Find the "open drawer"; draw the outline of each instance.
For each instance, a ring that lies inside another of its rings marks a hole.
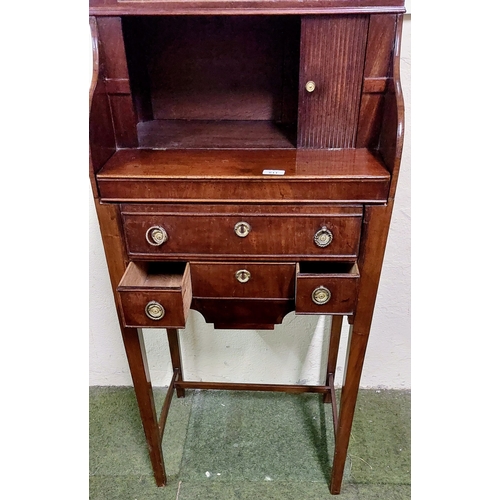
[[[189,263],[141,262],[130,262],[117,288],[121,299],[121,312],[125,326],[129,327],[144,328],[150,327],[181,328],[185,327],[186,320],[191,303],[192,297],[191,280]]]
[[[356,302],[359,278],[359,270],[356,263],[322,262],[303,262],[297,263],[296,274],[296,286],[295,309],[297,314],[339,314],[348,315],[353,314]]]

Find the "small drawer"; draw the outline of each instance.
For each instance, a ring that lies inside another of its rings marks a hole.
[[[295,263],[250,263],[246,262],[224,263],[214,263],[190,262],[191,269],[193,296],[200,298],[247,298],[256,299],[260,298],[267,299],[293,299],[295,283]]]
[[[189,263],[142,263],[130,262],[117,288],[121,301],[121,312],[125,326],[140,328],[154,327],[183,328],[185,325],[192,298],[190,270]]]
[[[297,314],[341,314],[348,315],[353,314],[356,302],[359,278],[359,271],[356,263],[303,262],[297,264],[296,275],[296,287],[295,306]]]

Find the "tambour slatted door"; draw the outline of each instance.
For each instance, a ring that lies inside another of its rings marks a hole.
[[[297,144],[298,148],[354,148],[356,144],[356,136],[363,79],[363,74],[369,17],[362,15],[341,15],[339,16],[303,16],[301,24],[301,49],[300,64],[298,130]],[[314,89],[306,88],[308,82],[314,82]]]

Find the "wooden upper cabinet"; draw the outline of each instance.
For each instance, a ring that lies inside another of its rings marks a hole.
[[[284,170],[279,190],[271,195],[270,200],[299,202],[311,199],[365,202],[386,202],[389,181],[392,189],[402,141],[402,97],[395,68],[399,64],[395,50],[398,43],[395,12],[350,13],[308,14],[298,8],[286,15],[270,11],[272,2],[263,2],[259,15],[202,15],[197,11],[189,15],[178,15],[172,5],[168,16],[162,13],[163,3],[136,2],[135,8],[128,2],[128,15],[96,16],[94,38],[100,69],[97,74],[91,116],[91,150],[96,187],[106,200],[129,201],[141,192],[141,200],[169,201],[173,195],[157,177],[152,178],[149,166],[165,161],[164,152],[181,153],[190,178],[192,167],[210,181],[230,164],[236,167],[225,177],[243,190],[247,201],[261,200],[262,187],[278,184],[268,171]],[[383,190],[371,191],[367,183],[359,178],[359,163],[346,172],[335,156],[327,159],[321,178],[335,191],[312,192],[319,184],[291,177],[298,169],[307,176],[315,171],[315,161],[306,168],[301,155],[323,151],[356,149],[364,152],[359,158],[370,157],[384,168]],[[235,159],[239,150],[247,159],[249,150],[273,152],[285,158],[284,162],[248,174]],[[205,191],[182,200],[217,200],[235,193],[217,188],[221,194],[207,196]],[[170,178],[175,165],[169,161],[162,168],[160,177]],[[207,151],[209,162],[196,163],[196,151]],[[95,3],[97,9],[112,9],[112,0]],[[347,189],[349,182],[356,182],[356,194]],[[249,188],[253,181],[259,182],[258,193]],[[140,191],[132,180],[142,183],[145,189]],[[152,152],[144,164],[142,153]],[[153,6],[161,11],[147,16]],[[113,179],[109,178],[111,163],[113,167]],[[129,166],[131,156],[138,159]],[[299,182],[304,192],[295,189]],[[106,149],[100,145],[106,137]],[[226,151],[220,161],[220,150]]]
[[[365,93],[385,92],[394,35],[395,15],[342,14],[338,15],[250,15],[186,16],[178,15],[105,17],[98,18],[107,91],[109,97],[118,148],[171,149],[257,148],[262,149],[346,149],[358,147],[376,147],[382,103],[381,98],[365,97]]]
[[[362,84],[369,16],[358,15],[354,16],[345,16],[321,16],[303,17],[301,23],[298,131],[297,146],[303,148],[355,148],[356,138]]]
[[[289,148],[354,148],[356,144],[369,21],[369,15],[338,15],[334,16],[189,16],[129,17],[122,20],[131,84],[138,116],[137,134],[140,147],[156,149],[242,147]]]

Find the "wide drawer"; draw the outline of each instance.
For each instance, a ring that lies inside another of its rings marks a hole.
[[[242,298],[250,298],[255,299],[264,298],[289,299],[294,297],[295,283],[295,263],[250,263],[246,262],[224,263],[214,263],[190,262],[193,297]]]
[[[125,326],[142,328],[157,327],[184,328],[192,299],[190,269],[189,263],[142,263],[130,262],[117,288],[121,301],[121,313]]]
[[[211,206],[198,207],[194,206],[151,207],[123,206],[122,211],[124,232],[128,251],[132,257],[153,260],[167,257],[188,260],[221,260],[226,257],[262,260],[280,257],[291,257],[303,259],[316,258],[355,260],[358,251],[361,227],[362,211],[360,207],[267,207],[252,210],[234,206],[215,207]]]
[[[296,285],[295,308],[297,314],[339,314],[348,315],[353,314],[356,303],[359,278],[359,271],[356,263],[303,262],[297,264],[296,277]]]

